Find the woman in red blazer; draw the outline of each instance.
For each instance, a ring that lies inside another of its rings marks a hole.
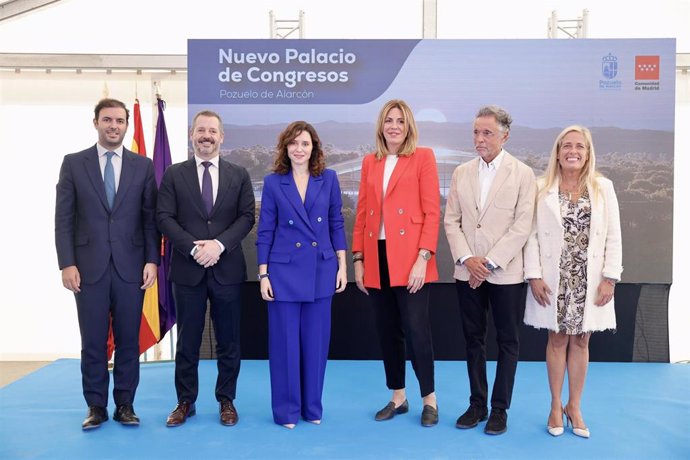
[[[377,326],[383,354],[387,385],[393,392],[391,401],[375,415],[377,421],[388,420],[409,410],[405,390],[406,336],[411,348],[412,364],[419,383],[424,405],[421,418],[422,426],[433,426],[439,422],[434,385],[434,363],[429,314],[429,283],[438,279],[435,256],[440,220],[440,193],[436,162],[432,149],[417,146],[418,133],[411,109],[403,100],[392,100],[385,104],[379,115],[377,125],[376,151],[363,159],[356,217],[353,233],[353,257],[356,283],[359,289],[369,296],[375,310]]]

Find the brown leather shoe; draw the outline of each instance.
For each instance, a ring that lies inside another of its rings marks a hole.
[[[220,402],[220,421],[222,425],[229,426],[233,426],[237,424],[239,417],[235,407],[231,400],[224,400]]]
[[[196,412],[195,408],[195,404],[184,401],[180,401],[175,408],[168,417],[166,423],[167,427],[176,427],[184,424],[187,418],[193,416]]]

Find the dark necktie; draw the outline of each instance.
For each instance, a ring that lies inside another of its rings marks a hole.
[[[213,164],[209,161],[205,161],[201,163],[205,168],[203,173],[202,180],[201,194],[203,202],[207,211],[207,215],[210,215],[213,207],[213,191],[211,175],[210,176],[209,167]]]
[[[112,158],[115,153],[111,151],[106,152],[107,159],[104,171],[104,180],[106,196],[110,210],[113,206],[116,192],[115,187],[115,183],[114,168],[112,162]]]

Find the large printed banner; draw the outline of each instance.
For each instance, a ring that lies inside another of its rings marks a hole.
[[[259,205],[263,177],[270,172],[278,134],[292,120],[306,120],[315,126],[324,145],[328,167],[337,171],[342,188],[347,231],[351,237],[362,157],[373,150],[377,112],[388,99],[405,99],[414,110],[420,133],[420,144],[434,148],[438,164],[443,208],[453,168],[475,156],[472,140],[472,121],[480,105],[500,104],[514,119],[506,149],[542,175],[557,133],[568,124],[582,124],[592,129],[598,169],[613,181],[620,203],[623,234],[624,283],[672,283],[672,220],[675,78],[675,39],[603,40],[192,40],[188,41],[189,123],[197,111],[210,108],[222,116],[226,132],[221,156],[249,169]],[[453,263],[442,228],[437,253],[442,281],[452,282]],[[255,266],[255,232],[244,242],[248,265]]]

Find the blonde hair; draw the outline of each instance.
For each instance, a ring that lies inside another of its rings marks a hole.
[[[412,111],[405,101],[397,99],[394,99],[389,101],[384,105],[379,114],[376,129],[376,150],[375,154],[377,159],[382,159],[389,151],[383,133],[383,129],[386,117],[391,110],[395,108],[399,109],[402,113],[406,131],[405,139],[397,154],[400,156],[409,156],[413,154],[417,148],[418,136],[418,132]]]
[[[560,180],[560,166],[558,158],[564,137],[571,132],[581,133],[584,138],[587,157],[578,179],[578,191],[581,195],[588,187],[594,196],[589,198],[595,199],[599,192],[599,188],[596,178],[600,176],[596,169],[596,157],[590,130],[584,126],[578,125],[572,125],[567,127],[557,136],[552,149],[547,168],[543,176],[544,180],[543,185],[538,194],[540,197],[545,191],[550,189],[556,182]]]

